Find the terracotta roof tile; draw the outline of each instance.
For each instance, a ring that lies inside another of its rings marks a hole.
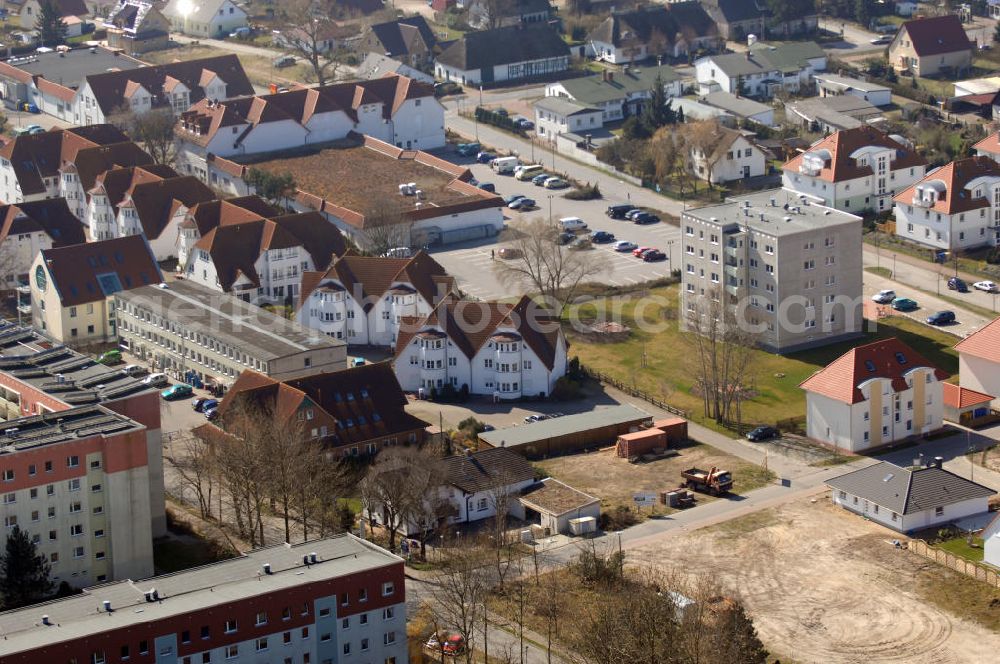
[[[973,147],[974,150],[980,150],[992,154],[1000,154],[1000,132],[995,132],[990,134],[985,138],[978,142]]]
[[[115,292],[162,282],[163,278],[153,254],[144,236],[140,234],[118,238],[43,250],[40,254],[49,274],[51,284],[56,290],[64,307],[102,300]]]
[[[826,150],[831,154],[817,177],[828,182],[839,182],[874,174],[871,166],[860,167],[851,156],[855,151],[867,146],[880,146],[896,149],[896,159],[892,161],[890,166],[891,170],[926,165],[926,160],[914,150],[892,138],[887,134],[868,125],[839,131],[821,140],[813,145],[804,153],[796,156],[783,165],[783,170],[798,173],[804,154]]]
[[[933,369],[938,380],[944,381],[949,375],[933,365],[897,338],[889,338],[854,348],[815,373],[800,384],[800,388],[849,404],[864,401],[859,385],[873,378],[883,378],[891,380],[896,391],[901,391],[906,388],[905,375],[914,368],[925,367]],[[900,353],[904,361],[899,361]]]
[[[944,406],[954,408],[963,409],[978,405],[991,403],[994,398],[993,396],[980,392],[949,383],[943,383],[943,392]]]
[[[941,180],[946,190],[939,194],[934,205],[928,209],[949,215],[990,206],[990,201],[986,197],[974,198],[965,186],[980,176],[1000,176],[1000,165],[991,158],[982,155],[954,161],[928,174],[919,182],[894,197],[894,202],[907,205],[912,204],[914,193],[919,185]]]
[[[1000,317],[983,327],[956,344],[955,349],[959,352],[1000,364]]]
[[[917,55],[923,57],[970,50],[972,46],[964,27],[956,14],[947,14],[942,16],[922,18],[905,22],[900,28],[899,35],[906,31]]]
[[[54,248],[87,242],[83,223],[72,214],[64,198],[55,198],[0,206],[0,247],[9,236],[24,233],[42,231],[51,238]]]

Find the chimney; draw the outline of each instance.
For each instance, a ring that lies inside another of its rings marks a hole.
[[[303,564],[307,566],[310,564],[310,559],[308,554],[304,554],[306,555],[303,555]]]
[[[935,456],[933,462],[933,466],[940,469],[943,467],[943,457],[941,456]]]
[[[309,555],[310,562],[315,565],[318,561],[318,557],[316,552],[310,552]]]
[[[41,620],[42,620],[42,624],[46,625],[50,625],[53,623],[51,623],[48,615],[47,614],[43,614]]]
[[[105,599],[102,603],[103,606],[103,610],[108,613],[111,613],[112,609],[112,605],[110,601]]]
[[[266,575],[271,575],[272,573],[271,563],[264,563],[262,567],[263,569],[263,573]]]

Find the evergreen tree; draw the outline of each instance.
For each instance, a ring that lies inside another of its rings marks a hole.
[[[41,5],[35,28],[39,31],[41,44],[50,47],[61,44],[66,40],[67,27],[63,20],[57,3],[53,0],[44,0]]]
[[[0,559],[0,597],[6,610],[23,607],[45,599],[53,592],[53,585],[50,579],[50,567],[44,555],[38,553],[37,549],[27,532],[21,530],[18,526],[14,526],[8,535],[4,554]]]
[[[855,20],[865,28],[869,27],[873,17],[872,13],[871,0],[855,0]]]
[[[650,92],[650,98],[644,107],[641,120],[647,134],[652,135],[659,128],[667,124],[667,107],[668,101],[664,87],[662,76],[658,73],[654,81],[653,87]]]

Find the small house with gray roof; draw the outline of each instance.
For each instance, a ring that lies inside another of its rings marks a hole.
[[[695,61],[695,67],[699,93],[706,94],[719,90],[746,96],[768,98],[781,90],[795,92],[812,83],[814,73],[825,71],[827,64],[826,53],[814,42],[794,42],[774,45],[756,41],[748,47],[747,52],[710,55]]]
[[[534,103],[536,132],[539,137],[553,142],[558,135],[566,133],[575,133],[592,131],[603,127],[603,111],[599,108],[590,106],[565,98],[555,97],[544,97]]]
[[[994,490],[943,469],[939,458],[926,467],[906,468],[887,462],[882,462],[832,478],[826,483],[832,490],[831,497],[833,503],[901,533],[909,533],[988,512],[988,499],[995,494]]]
[[[662,5],[658,4],[630,11],[614,12],[587,35],[588,55],[613,64],[619,64],[642,61],[648,58],[681,57],[698,50],[717,50],[722,44],[716,24],[697,2],[687,1]]]
[[[485,85],[534,79],[559,73],[568,70],[570,52],[569,47],[558,32],[546,24],[518,25],[466,33],[447,47],[435,60],[435,74],[438,79],[457,82],[463,85]]]
[[[668,98],[681,97],[684,87],[681,77],[668,65],[644,67],[626,65],[621,72],[607,71],[591,76],[569,79],[548,84],[546,90],[546,97],[563,97],[583,105],[602,109],[603,122],[611,122],[641,113],[643,105],[651,96],[658,76]]]
[[[208,38],[225,36],[237,29],[248,26],[248,15],[245,9],[233,0],[175,0],[171,0],[162,8],[162,13],[169,21],[173,30],[190,36]]]

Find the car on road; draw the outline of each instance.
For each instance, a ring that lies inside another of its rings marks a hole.
[[[659,223],[661,218],[659,216],[646,212],[641,212],[632,218],[633,223],[641,225]]]
[[[566,188],[570,185],[566,181],[558,177],[551,177],[544,181],[543,186],[547,189],[561,189]]]
[[[513,202],[517,200],[526,197],[522,194],[511,194],[503,198],[505,204],[509,207]]]
[[[191,396],[193,390],[191,386],[183,383],[178,383],[162,391],[160,396],[165,400],[170,401]]]
[[[169,384],[169,380],[165,373],[152,373],[141,380],[141,383],[148,386],[156,388],[164,387]]]
[[[546,180],[553,176],[547,173],[542,173],[535,176],[531,179],[531,183],[536,186],[543,186]]]
[[[636,206],[629,204],[616,204],[608,207],[606,211],[607,216],[613,219],[626,219],[626,214],[636,209]]]
[[[643,247],[638,247],[632,252],[635,257],[641,257],[644,253],[653,249],[652,247],[641,246]]]
[[[871,297],[872,301],[879,304],[887,304],[892,302],[896,297],[895,291],[886,289],[880,291]]]
[[[982,291],[991,293],[1000,292],[1000,288],[993,282],[988,280],[976,282],[973,284],[973,288]]]
[[[598,230],[591,233],[590,240],[594,243],[601,244],[610,243],[615,241],[615,236],[611,233]]]
[[[777,428],[765,425],[754,428],[746,434],[747,441],[758,442],[780,437],[780,433]]]
[[[953,277],[948,279],[947,286],[949,290],[954,290],[960,293],[967,293],[969,289],[967,283],[962,279],[957,277]]]
[[[480,151],[476,156],[477,162],[483,164],[488,164],[498,156],[495,153],[487,151]]]
[[[927,324],[931,325],[940,326],[951,324],[956,322],[956,317],[954,312],[949,310],[937,311],[926,319]]]
[[[111,365],[120,363],[123,361],[121,351],[116,349],[112,349],[105,352],[98,356],[96,362],[106,365]]]
[[[508,205],[508,208],[516,210],[528,210],[536,208],[536,202],[532,199],[526,197],[522,197],[517,199]]]
[[[891,305],[894,310],[901,311],[912,311],[920,307],[914,299],[902,297],[898,297],[893,300]]]
[[[489,182],[481,182],[476,186],[482,190],[491,193],[496,193],[496,188],[494,184]]]
[[[891,43],[893,39],[893,35],[883,35],[869,40],[872,45],[885,45]]]
[[[503,247],[496,253],[502,259],[513,259],[520,258],[522,254],[521,250],[515,247]]]
[[[549,419],[549,416],[542,414],[532,414],[524,418],[524,423],[531,423],[545,420]]]
[[[637,248],[636,244],[632,242],[624,240],[615,242],[613,249],[617,252],[630,252]]]
[[[651,251],[643,253],[641,257],[644,262],[657,262],[662,261],[666,259],[666,255],[662,252],[656,249],[649,250]]]
[[[461,156],[476,156],[481,150],[481,145],[477,142],[472,143],[457,144],[457,153]]]

